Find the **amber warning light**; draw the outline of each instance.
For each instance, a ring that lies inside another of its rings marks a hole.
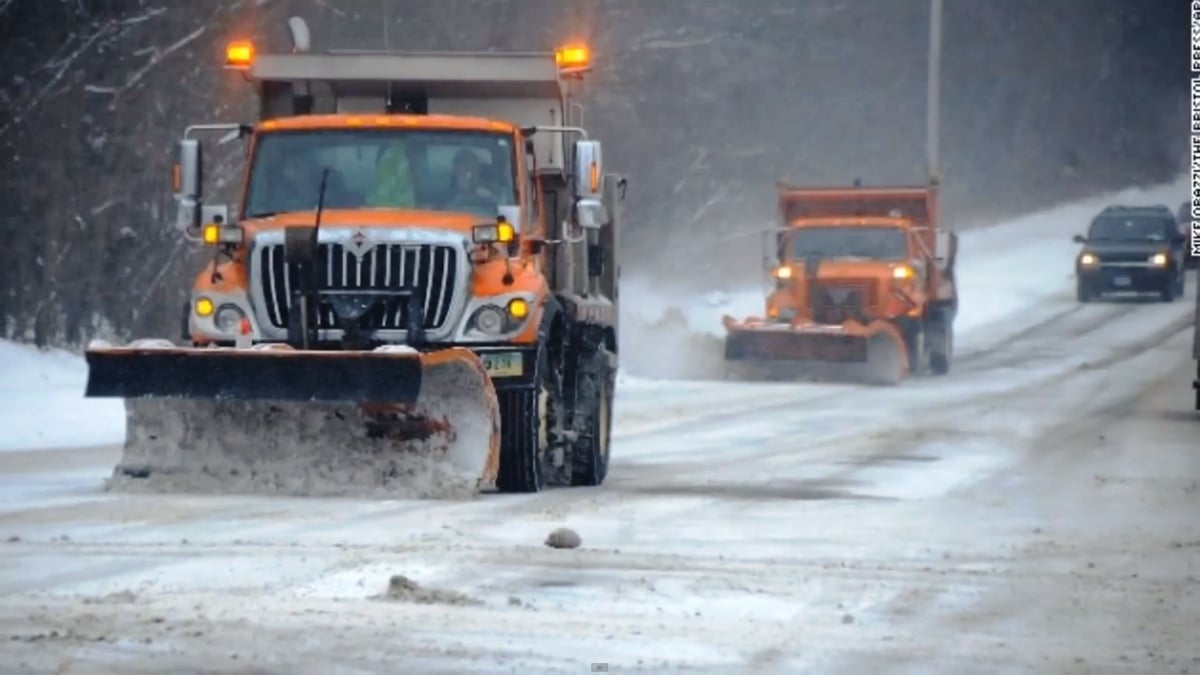
[[[573,43],[557,49],[555,53],[556,63],[560,71],[569,73],[574,72],[583,72],[591,69],[591,57],[589,47],[581,43]]]
[[[252,65],[255,51],[252,43],[247,41],[235,41],[229,43],[226,48],[226,53],[225,64],[226,68],[245,70]]]

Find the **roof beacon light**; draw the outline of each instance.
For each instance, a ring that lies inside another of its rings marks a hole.
[[[255,50],[253,44],[248,41],[233,41],[228,44],[226,48],[226,54],[225,67],[229,69],[244,70],[249,69],[253,62],[255,54]]]
[[[582,73],[590,70],[592,66],[590,51],[587,45],[580,43],[571,43],[556,50],[555,55],[556,63],[560,71],[564,73]]]

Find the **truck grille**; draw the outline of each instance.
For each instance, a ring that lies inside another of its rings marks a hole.
[[[1145,252],[1108,252],[1097,255],[1101,263],[1136,263],[1143,264],[1148,262],[1152,254]]]
[[[454,298],[458,252],[452,246],[429,244],[380,244],[359,257],[340,244],[322,243],[318,247],[317,280],[319,290],[397,290],[396,296],[386,296],[361,320],[365,330],[404,330],[407,326],[409,293],[416,293],[423,304],[424,329],[437,330],[446,322]],[[297,283],[295,272],[286,266],[283,244],[261,246],[257,253],[267,319],[274,328],[287,328],[291,292]],[[321,329],[337,329],[336,316],[330,302],[319,302],[317,327]]]
[[[863,304],[863,309],[870,313],[878,312],[880,308],[879,285],[878,281],[874,279],[836,279],[832,280],[823,280],[819,282],[822,288],[836,296],[845,291],[852,291],[856,293]],[[826,302],[814,308],[818,312],[833,308],[834,304]]]

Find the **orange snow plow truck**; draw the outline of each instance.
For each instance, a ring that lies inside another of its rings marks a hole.
[[[432,497],[481,491],[534,492],[548,485],[599,485],[606,477],[617,350],[617,208],[626,182],[601,167],[601,144],[572,122],[571,88],[591,67],[588,47],[577,44],[547,53],[310,52],[307,24],[293,17],[291,53],[264,54],[245,41],[228,45],[225,67],[253,85],[260,111],[257,124],[204,124],[186,128],[174,172],[179,231],[211,251],[211,260],[196,277],[184,313],[184,344],[163,340],[89,346],[87,396],[125,399],[128,437],[113,478],[126,484],[175,486],[214,483],[224,490]],[[222,143],[248,140],[239,201],[233,208],[203,203],[199,133],[223,133]]]
[[[739,321],[726,315],[725,360],[741,375],[767,370],[774,377],[815,375],[866,381],[877,384],[895,384],[910,373],[926,371],[941,375],[949,371],[953,348],[953,324],[957,309],[954,267],[958,236],[938,227],[937,186],[911,187],[802,188],[780,184],[778,201],[784,226],[773,232],[768,259],[774,288],[766,298],[766,316]]]

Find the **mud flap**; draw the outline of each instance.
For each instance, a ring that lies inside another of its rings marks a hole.
[[[128,426],[123,454],[110,485],[118,488],[139,485],[152,490],[310,495],[359,495],[428,498],[463,496],[493,487],[499,464],[499,408],[494,387],[476,354],[461,347],[422,354],[406,348],[385,348],[371,352],[332,352],[275,349],[89,348],[87,397],[124,397]]]

